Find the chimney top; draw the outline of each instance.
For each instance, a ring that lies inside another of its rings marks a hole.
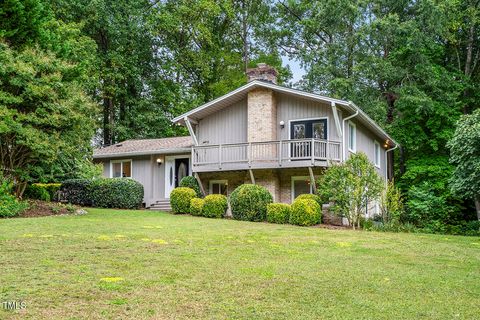
[[[249,68],[246,73],[248,78],[248,82],[250,82],[254,80],[259,80],[269,82],[275,84],[277,83],[277,77],[278,73],[275,68],[274,68],[270,66],[265,63],[258,63],[256,68]]]

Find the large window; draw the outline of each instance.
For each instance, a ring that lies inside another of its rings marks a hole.
[[[130,160],[112,160],[111,163],[111,177],[116,178],[120,177],[124,177],[128,178],[132,177],[132,161]]]
[[[380,144],[376,141],[374,143],[374,163],[376,167],[380,168],[381,154]]]
[[[209,185],[209,193],[212,194],[221,194],[227,196],[228,194],[228,181],[226,180],[210,180]]]
[[[348,147],[349,151],[354,152],[356,152],[356,126],[354,123],[350,122],[348,124],[349,131],[348,140]]]

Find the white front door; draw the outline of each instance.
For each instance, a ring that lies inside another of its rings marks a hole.
[[[175,158],[173,157],[165,157],[165,197],[166,199],[170,198],[170,194],[171,192],[175,187]]]

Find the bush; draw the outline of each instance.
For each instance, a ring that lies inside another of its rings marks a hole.
[[[309,199],[299,199],[294,201],[294,202],[291,206],[291,210],[289,222],[295,225],[305,226],[309,226],[317,224],[321,222],[321,210],[320,206],[316,201]]]
[[[308,199],[316,201],[320,206],[321,208],[323,203],[320,197],[320,196],[313,194],[302,194],[296,197],[294,201],[300,199]]]
[[[46,188],[42,187],[39,186],[35,184],[31,184],[30,186],[29,184],[25,190],[24,195],[25,199],[26,198],[44,201],[48,202],[51,201],[51,197],[49,193]]]
[[[186,177],[182,178],[179,184],[179,187],[187,187],[192,189],[196,192],[196,196],[199,198],[203,198],[204,196],[201,191],[200,187],[197,180],[192,176],[184,176]]]
[[[28,186],[24,193],[27,198],[35,199],[45,201],[50,201],[54,200],[54,201],[58,200],[58,192],[61,186],[61,183],[35,183]]]
[[[201,216],[205,200],[200,198],[192,198],[190,202],[190,214],[196,216]]]
[[[172,209],[173,213],[190,213],[190,205],[191,199],[196,198],[196,193],[194,189],[186,187],[176,187],[171,193],[170,198],[170,202]]]
[[[81,179],[71,179],[63,182],[60,188],[60,200],[65,200],[72,204],[83,206],[89,206],[92,204],[90,196],[90,186],[93,180]]]
[[[0,217],[12,217],[16,216],[29,207],[26,202],[17,201],[19,200],[12,194],[11,195],[12,189],[12,184],[7,181],[0,179]]]
[[[238,220],[257,221],[265,221],[266,217],[267,205],[273,202],[272,196],[267,189],[261,186],[250,184],[245,184],[236,188],[232,193],[230,197],[230,201],[233,218]]]
[[[213,194],[205,197],[202,213],[203,216],[213,218],[222,218],[224,215],[228,207],[228,204],[226,196],[217,194]]]
[[[290,211],[291,209],[289,204],[279,203],[271,203],[267,205],[267,221],[271,223],[275,223],[284,224],[289,222],[290,215]]]
[[[89,187],[89,194],[92,201],[92,205],[96,207],[129,209],[136,209],[142,206],[144,194],[144,189],[142,184],[133,179],[119,178],[101,178],[93,181]]]

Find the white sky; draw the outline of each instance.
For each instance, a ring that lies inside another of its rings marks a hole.
[[[299,81],[305,73],[305,69],[304,71],[300,66],[300,64],[298,61],[289,59],[289,58],[284,56],[282,59],[284,65],[289,65],[293,75],[292,82],[293,83],[295,83]]]

